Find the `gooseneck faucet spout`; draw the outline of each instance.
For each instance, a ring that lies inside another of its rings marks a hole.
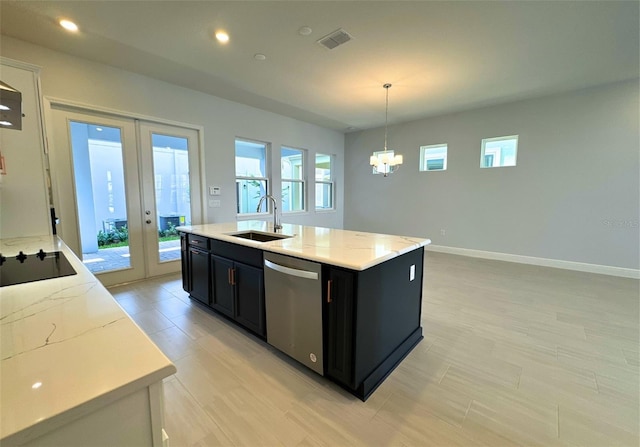
[[[271,200],[273,204],[274,222],[274,231],[276,232],[280,229],[282,229],[282,225],[278,224],[277,217],[277,208],[276,201],[273,196],[267,194],[263,196],[262,196],[259,201],[256,212],[259,213],[263,202],[267,199]]]

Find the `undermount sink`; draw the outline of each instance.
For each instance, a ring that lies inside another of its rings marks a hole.
[[[291,238],[292,236],[278,234],[272,233],[267,233],[255,231],[251,230],[252,231],[247,231],[229,234],[231,236],[252,240],[260,242],[268,242],[276,240]]]

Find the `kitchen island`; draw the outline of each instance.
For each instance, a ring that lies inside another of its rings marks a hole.
[[[421,317],[423,262],[424,247],[431,242],[427,239],[286,224],[276,233],[272,224],[261,221],[242,221],[231,223],[177,227],[181,234],[183,286],[191,298],[252,332],[305,365],[335,382],[362,400],[366,400],[422,338]],[[318,292],[304,308],[319,315],[319,324],[315,326],[312,319],[301,313],[291,313],[289,308],[296,306],[295,296],[283,305],[282,296],[299,294],[304,300],[315,285],[290,287],[291,280],[281,276],[285,289],[275,289],[272,268],[296,274],[298,264],[311,261],[319,265],[318,273],[304,270],[303,275],[319,278]],[[282,332],[300,331],[299,326],[313,327],[321,347],[296,356],[290,355],[308,340],[271,341]],[[283,313],[297,320],[290,324],[281,318]],[[277,268],[272,259],[290,261]],[[270,321],[280,315],[277,323]]]
[[[7,447],[17,445],[39,446],[62,445],[67,446],[114,445],[165,446],[166,434],[163,429],[163,403],[162,380],[177,371],[169,360],[128,316],[111,295],[62,241],[56,237],[44,236],[0,240],[0,253],[6,258],[5,267],[20,251],[33,257],[40,249],[48,253],[61,252],[76,273],[67,276],[0,287],[1,373],[0,384],[0,445]]]

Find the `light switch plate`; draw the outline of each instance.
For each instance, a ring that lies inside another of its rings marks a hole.
[[[221,206],[221,201],[219,200],[209,200],[208,203],[209,203],[209,207],[213,207],[218,208]]]
[[[410,268],[410,281],[413,281],[415,278],[415,265],[411,265]]]
[[[221,187],[217,186],[209,186],[209,195],[213,196],[220,195],[221,193]]]

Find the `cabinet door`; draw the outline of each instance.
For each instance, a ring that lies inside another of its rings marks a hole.
[[[353,376],[353,333],[354,329],[353,316],[355,274],[341,269],[330,268],[328,274],[327,291],[327,334],[325,342],[327,343],[327,357],[326,361],[327,375],[339,382],[354,389]]]
[[[189,267],[188,270],[189,274],[188,279],[191,288],[190,293],[191,296],[205,304],[209,305],[209,256],[208,252],[189,247],[188,256]]]
[[[211,307],[234,319],[235,307],[235,289],[232,282],[232,278],[234,265],[233,261],[215,255],[211,255],[211,282],[212,298]]]
[[[181,261],[182,281],[183,291],[190,293],[191,289],[189,278],[189,262],[187,237],[185,233],[181,233],[180,237],[181,245]]]
[[[236,272],[234,278],[236,290],[236,320],[247,328],[261,336],[265,336],[265,326],[263,270],[240,263],[235,263],[235,268]]]

